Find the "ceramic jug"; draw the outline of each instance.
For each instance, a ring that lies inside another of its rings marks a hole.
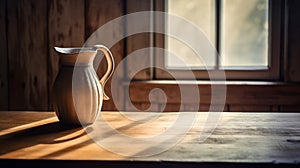
[[[61,65],[53,86],[53,107],[60,122],[64,124],[73,125],[86,125],[93,124],[100,114],[103,100],[108,100],[109,98],[104,91],[105,84],[112,74],[114,69],[114,59],[109,49],[102,45],[95,45],[94,47],[88,48],[68,48],[54,47],[55,51],[59,53],[60,65]],[[99,79],[93,66],[93,61],[98,51],[102,51],[104,54],[107,61],[107,70],[103,77],[99,81]]]

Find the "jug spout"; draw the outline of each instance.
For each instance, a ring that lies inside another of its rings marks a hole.
[[[68,48],[58,47],[54,47],[55,51],[62,54],[77,54],[85,52],[91,52],[96,53],[96,50],[93,48],[78,48],[80,47],[72,48]]]
[[[88,65],[92,64],[97,51],[92,48],[70,48],[54,47],[54,49],[59,55],[61,64],[64,65],[75,66],[75,64],[78,65]]]

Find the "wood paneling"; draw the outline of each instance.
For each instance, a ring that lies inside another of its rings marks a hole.
[[[220,110],[218,109],[224,109],[222,110],[221,111],[225,111],[225,112],[229,111],[229,109],[228,105],[224,104],[222,108],[222,105],[215,105],[211,106],[210,104],[185,104],[184,106],[184,110],[189,112],[198,111],[202,112],[213,111],[211,112],[216,111],[216,110],[213,109],[217,109],[217,111],[218,113]]]
[[[276,84],[272,85],[231,85],[227,86],[227,94],[226,101],[228,104],[241,105],[285,105],[300,104],[300,87],[299,85],[287,84]]]
[[[287,41],[288,39],[287,54],[287,73],[286,73],[288,81],[296,82],[300,82],[300,68],[299,64],[300,60],[300,33],[299,29],[300,25],[300,14],[299,10],[300,2],[299,0],[289,0],[287,1],[288,9],[288,34]]]
[[[247,112],[267,112],[271,111],[271,106],[265,105],[230,105],[230,107],[229,107],[231,112],[238,112],[242,111]]]
[[[272,83],[274,84],[250,84],[252,85],[244,84],[228,84],[226,87],[227,92],[226,97],[226,104],[231,105],[248,105],[252,106],[259,105],[291,105],[300,104],[300,86],[292,84]],[[164,91],[168,99],[168,103],[179,103],[183,101],[187,103],[198,103],[193,99],[181,100],[180,93],[176,84],[165,81],[161,81],[153,82],[150,81],[146,82],[132,82],[130,86],[130,96],[133,102],[148,102],[148,95],[151,90],[155,88],[159,88]],[[211,100],[211,86],[208,84],[198,84],[201,99],[201,103],[206,104],[210,104]],[[157,98],[151,103],[160,103],[161,99]],[[190,84],[183,84],[182,87],[184,87],[188,90]],[[218,98],[218,95],[215,96]]]
[[[98,34],[97,30],[102,26],[112,20],[122,16],[124,11],[123,10],[123,1],[121,0],[102,1],[96,0],[86,0],[86,37],[89,43],[88,38],[92,38],[90,36],[96,37],[96,40],[91,41],[99,44],[106,45],[110,45],[109,43],[114,39],[123,38],[124,29],[124,25],[120,24],[119,25],[115,24],[110,30],[111,31],[108,35],[107,33],[105,38],[96,35]],[[113,102],[123,103],[120,101],[123,101],[122,96],[118,96],[118,100],[112,99],[111,92],[111,78],[107,83],[105,87],[105,92],[111,99],[107,101],[104,101],[103,105],[102,110],[117,110]],[[123,58],[124,52],[124,40],[119,41],[115,43],[110,49],[114,57],[115,67],[117,67]],[[107,65],[105,59],[103,59],[103,54],[99,53],[95,61],[95,67],[99,66],[97,70],[97,73],[100,79],[103,76],[107,69]],[[123,78],[124,71],[120,72],[116,72],[112,75],[117,75],[119,79]],[[120,88],[114,88],[118,94],[122,95],[122,87],[120,84]]]
[[[110,21],[119,17],[123,15],[123,1],[121,0],[104,1],[94,0],[86,0],[86,38],[88,38],[94,33],[102,26]],[[115,28],[114,33],[117,33],[115,34],[110,34],[111,38],[115,38],[115,36],[119,36],[123,34],[124,32],[123,30],[124,26],[120,24],[120,27]],[[106,45],[106,41],[109,41],[106,39],[101,39],[101,37],[100,36],[97,40],[105,45]]]
[[[159,104],[158,103],[154,103],[152,104],[152,108],[151,110],[147,110],[150,108],[151,104],[147,102],[132,102],[132,103],[136,109],[132,108],[133,107],[129,106],[128,102],[126,102],[126,111],[132,111],[136,112],[137,111],[146,111],[157,112],[161,112],[163,110]]]
[[[170,103],[166,103],[168,104],[159,104],[159,110],[160,110],[164,112],[178,112],[180,111],[181,105],[180,103],[176,103],[172,104]]]
[[[156,112],[196,112],[194,111],[205,112],[212,111],[212,113],[217,105],[215,105],[212,107],[208,104],[191,104],[169,103],[165,104],[159,103],[152,103],[153,109],[151,109],[151,111]],[[143,111],[149,111],[148,108],[150,107],[150,103],[148,102],[132,102],[136,109]],[[135,109],[131,108],[127,102],[126,107],[126,111],[135,111]],[[229,111],[229,109],[228,105],[224,105],[223,110],[224,112]],[[217,107],[218,108],[216,109],[221,109],[221,105]],[[240,109],[243,110],[245,111],[245,109]],[[246,109],[247,112],[249,110],[247,109]]]
[[[0,0],[0,38],[1,36],[0,43],[0,110],[8,109],[8,87],[7,68],[7,50],[6,23],[6,0]]]
[[[165,36],[164,34],[155,33],[154,37],[154,46],[160,48],[164,48],[165,46],[164,42]],[[158,30],[164,30],[165,26],[165,18],[162,16],[159,17],[157,14],[155,17],[155,24],[154,29],[155,27],[156,32],[161,32]],[[152,71],[154,71],[154,75],[157,80],[158,78],[158,76],[168,76],[168,79],[172,79],[172,75],[164,70],[159,68],[156,68]],[[154,9],[155,7],[155,11],[164,12],[165,10],[165,2],[160,0],[154,0],[155,4]],[[154,54],[156,58],[155,59],[155,64],[158,65],[164,65],[164,62],[160,62],[165,60],[163,59],[165,58],[160,58],[165,56],[164,55],[156,52]]]
[[[142,67],[150,67],[152,62],[151,59],[151,54],[152,53],[148,52],[143,55],[142,55],[138,58],[133,58],[128,57],[127,67],[127,71],[128,75],[126,76],[133,76],[134,74],[134,79],[139,80],[147,80],[152,79],[153,71],[152,73],[152,68],[147,68],[139,72],[135,72],[134,65],[138,63],[139,64],[144,66]],[[151,47],[151,37],[150,33],[139,33],[141,34],[137,34],[127,37],[126,44],[126,51],[127,49],[126,56],[127,56],[131,53],[139,49],[141,49]],[[128,14],[136,12],[147,11],[151,10],[150,9],[151,5],[150,6],[151,1],[131,0],[127,0],[126,9],[126,13]],[[139,24],[139,22],[145,26],[151,26],[150,23],[150,17],[148,18],[141,18],[141,20],[134,20],[137,22],[133,23],[126,23],[126,28],[128,32],[129,30],[133,32],[135,31],[135,24]]]
[[[0,0],[0,100],[0,109],[31,110],[43,110],[52,109],[51,96],[53,83],[59,69],[59,59],[53,48],[54,46],[71,47],[81,47],[90,35],[103,25],[112,20],[123,15],[141,11],[148,11],[151,7],[151,1],[131,0],[113,0],[109,1],[101,0],[46,0],[42,1],[30,0]],[[296,84],[285,83],[272,85],[246,85],[240,84],[228,85],[225,111],[238,111],[243,110],[250,111],[280,111],[299,110],[300,98],[300,87]],[[287,0],[287,7],[286,28],[287,33],[286,42],[286,56],[284,64],[285,69],[283,78],[288,82],[300,82],[299,54],[300,34],[298,30],[300,26],[298,5],[300,5],[298,0]],[[149,106],[148,94],[154,88],[158,87],[165,91],[168,99],[165,111],[175,110],[179,109],[180,93],[176,85],[165,83],[158,84],[160,81],[151,84],[139,83],[134,82],[130,87],[130,95],[132,100],[139,108],[144,109]],[[116,67],[124,57],[137,50],[149,47],[153,44],[149,41],[154,40],[154,46],[163,47],[163,34],[157,34],[151,39],[150,33],[134,34],[116,43],[110,49],[115,57]],[[117,89],[118,100],[104,101],[103,110],[123,110],[115,107],[114,102],[123,103],[123,107],[127,107],[123,92],[124,86],[121,82],[128,75],[136,73],[131,65],[141,64],[146,67],[151,65],[150,53],[145,57],[138,59],[129,59],[123,71],[113,74],[118,76],[120,84]],[[112,34],[108,33],[105,38],[101,38],[99,42],[106,45],[107,41],[123,35],[130,30],[134,29],[130,23],[121,24],[113,28]],[[201,100],[200,110],[207,111],[211,100],[211,85],[199,85]],[[135,75],[134,80],[150,80],[155,79],[151,68],[147,68]],[[184,107],[188,112],[196,108],[193,104],[199,104],[192,98],[184,101]],[[106,69],[106,64],[104,60],[97,71],[99,77],[101,78]],[[156,10],[163,11],[163,1],[155,0]],[[160,97],[153,102],[159,111],[162,107]],[[109,81],[105,89],[111,98],[111,87]],[[102,59],[100,53],[96,61]],[[156,24],[157,28],[164,24]],[[281,46],[285,42],[281,38]],[[150,23],[150,19],[145,22]],[[156,73],[166,73],[161,71]]]
[[[280,110],[280,106],[278,105],[272,105],[270,111],[275,112],[279,112]]]
[[[7,0],[8,34],[7,33],[8,42],[8,51],[9,73],[8,72],[10,83],[9,92],[10,96],[9,105],[10,109],[22,110],[26,109],[39,110],[48,110],[47,75],[47,5],[47,1],[23,0]]]
[[[85,26],[84,10],[85,2],[84,0],[64,0],[60,1],[56,0],[49,0],[48,32],[49,40],[49,48],[48,69],[49,99],[49,108],[52,109],[52,87],[54,83],[56,77],[59,70],[59,59],[58,54],[54,51],[53,47],[57,46],[64,47],[79,47],[83,46],[84,42]]]
[[[296,112],[300,111],[300,104],[296,105],[284,105],[280,106],[280,111],[283,112]]]

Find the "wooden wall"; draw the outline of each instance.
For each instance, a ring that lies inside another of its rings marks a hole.
[[[103,24],[124,14],[123,0],[111,0],[113,1],[97,0],[0,0],[0,33],[1,37],[0,46],[0,60],[1,64],[0,69],[0,109],[19,110],[37,110],[44,111],[52,109],[52,86],[59,70],[59,60],[58,55],[53,49],[54,46],[70,47],[78,47],[82,46],[88,37]],[[122,59],[124,45],[121,41],[111,49],[117,63]],[[106,104],[104,108],[112,109],[112,102]],[[104,67],[98,71],[102,73]]]
[[[8,70],[7,63],[8,59],[7,54],[7,43],[6,24],[6,1],[4,0],[0,0],[0,38],[1,36],[0,45],[0,109],[7,109],[8,107],[8,84],[9,86],[8,79]]]
[[[225,105],[223,111],[239,112],[241,111],[260,112],[262,111],[267,112],[275,112],[300,111],[300,87],[298,84],[294,84],[271,82],[250,82],[246,84],[242,82],[228,82],[226,89],[227,94],[225,104],[215,102],[212,104],[220,109],[221,105]],[[138,109],[143,110],[147,109],[150,106],[148,96],[152,89],[159,88],[164,91],[168,100],[166,106],[161,101],[159,96],[151,102],[157,107],[157,111],[178,111],[182,105],[185,111],[207,111],[211,108],[210,106],[212,98],[211,86],[209,83],[205,84],[199,84],[198,86],[200,98],[200,103],[192,99],[181,100],[179,87],[179,85],[171,84],[167,81],[152,82],[150,81],[140,81],[131,84],[130,91],[131,99]],[[219,96],[217,91],[215,95],[215,100],[219,101],[220,96]],[[189,87],[190,85],[183,82],[180,87]]]
[[[300,30],[300,11],[299,13],[300,1],[298,0],[288,0],[287,3],[287,20],[286,18],[287,26],[287,32],[286,36],[287,40],[286,49],[287,60],[286,69],[286,74],[285,74],[288,81],[296,82],[300,82],[300,69],[299,65],[300,61],[300,33],[299,28]]]
[[[101,26],[109,21],[125,14],[150,9],[150,0],[0,0],[0,110],[37,110],[41,111],[52,110],[52,85],[59,69],[59,62],[58,55],[54,52],[53,47],[56,46],[68,47],[73,46],[82,46],[87,38],[96,30]],[[285,40],[283,44],[282,62],[283,74],[282,82],[289,83],[284,85],[260,86],[239,86],[233,85],[228,87],[228,98],[224,111],[291,111],[300,110],[299,86],[297,82],[300,82],[300,70],[299,66],[300,56],[299,10],[300,4],[300,0],[286,0],[285,31],[283,34]],[[138,93],[131,97],[134,103],[138,108],[143,109],[149,107],[148,94],[147,90],[154,87],[165,88],[166,92],[175,97],[172,101],[167,104],[165,111],[175,111],[179,109],[178,93],[174,93],[175,85],[165,85],[133,83],[130,92]],[[127,55],[136,50],[150,46],[150,35],[146,33],[132,36],[122,40],[113,46],[111,50],[115,58],[117,64]],[[122,91],[123,85],[120,84],[121,91],[118,100],[111,100],[104,103],[103,110],[116,110],[113,101],[122,101],[125,108],[127,103],[123,100]],[[153,80],[153,69],[149,68],[141,72],[135,76],[135,80]],[[130,63],[137,63],[150,64],[150,56],[148,60],[128,60],[127,67],[125,74],[117,74],[123,76],[130,72]],[[127,25],[120,25],[114,33],[125,33]],[[193,101],[184,105],[186,110],[190,111],[194,109]],[[97,72],[100,77],[105,69],[105,62],[103,62]],[[200,105],[200,110],[206,111],[209,106],[209,101]],[[159,111],[163,109],[160,103],[156,102],[155,106]],[[110,84],[106,89],[110,96]],[[248,99],[241,99],[246,96]]]
[[[48,63],[47,46],[47,1],[41,1],[29,0],[25,1],[19,0],[9,0],[7,3],[7,51],[8,67],[9,85],[8,89],[9,95],[9,107],[15,109],[29,108],[29,110],[40,109],[48,109],[48,103],[47,66]]]

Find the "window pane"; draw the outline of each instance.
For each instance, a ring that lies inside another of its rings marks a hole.
[[[220,43],[221,49],[221,58],[220,62],[222,67],[234,67],[239,66],[250,67],[248,66],[267,67],[268,65],[268,0],[223,0],[221,6],[221,39]]]
[[[166,6],[168,12],[172,14],[177,15],[196,25],[200,29],[201,29],[213,45],[215,44],[215,0],[168,0]],[[165,62],[166,68],[185,68],[180,59],[183,60],[186,64],[188,66],[196,68],[203,68],[206,66],[215,66],[215,55],[212,54],[208,55],[201,55],[201,57],[205,59],[201,60],[192,50],[192,49],[183,43],[176,39],[171,37],[165,37],[165,43],[166,49],[174,54],[165,54],[166,57]],[[186,33],[187,36],[192,36],[192,32],[186,31],[187,25],[183,24],[179,25],[172,24],[172,20],[167,18],[167,23],[166,30],[178,33]],[[194,38],[193,41],[198,44],[199,43],[199,39]],[[203,63],[202,60],[203,60],[210,60]],[[175,54],[180,58],[176,58]],[[209,57],[208,59],[203,57]]]

